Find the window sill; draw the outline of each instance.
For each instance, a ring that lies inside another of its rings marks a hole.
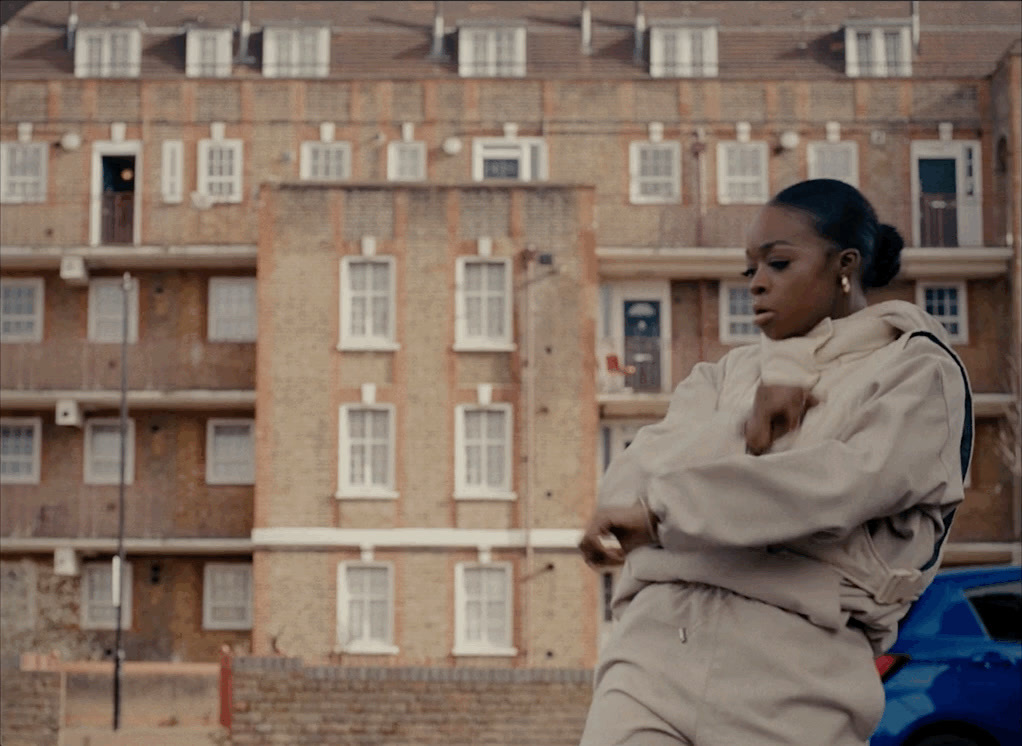
[[[456,657],[514,657],[518,655],[517,649],[513,647],[499,647],[459,645],[452,650],[452,654]]]
[[[513,352],[517,350],[517,345],[513,343],[492,343],[470,342],[456,342],[452,349],[456,352]]]
[[[457,491],[454,495],[454,499],[460,501],[493,501],[497,502],[506,501],[513,501],[517,500],[517,494],[514,492],[500,492],[478,493]]]
[[[383,643],[369,642],[356,642],[346,645],[337,645],[334,649],[334,653],[356,655],[399,655],[400,649],[396,646]]]
[[[252,631],[252,625],[250,621],[248,624],[244,625],[239,624],[231,625],[227,624],[223,625],[213,625],[203,624],[202,629],[212,631]]]
[[[654,205],[677,204],[681,203],[680,195],[658,198],[644,197],[632,197],[630,200],[631,204],[636,205]]]
[[[400,350],[400,344],[395,342],[387,341],[374,342],[370,341],[343,341],[336,346],[337,351],[345,352],[352,351],[385,352],[393,352]]]
[[[338,490],[334,493],[334,497],[339,500],[395,500],[400,498],[399,492],[388,490],[351,490]]]

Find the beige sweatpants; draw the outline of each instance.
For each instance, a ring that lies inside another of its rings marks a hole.
[[[596,675],[596,687],[580,746],[863,746],[883,715],[884,694],[865,635],[853,628],[828,631],[797,615],[716,587],[684,583],[657,583],[643,588],[624,611],[603,651]]]

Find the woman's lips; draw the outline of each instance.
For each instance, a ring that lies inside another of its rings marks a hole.
[[[763,310],[755,312],[754,323],[759,326],[761,326],[773,319],[775,312],[770,310]]]

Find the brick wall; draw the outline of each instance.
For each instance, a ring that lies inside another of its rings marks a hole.
[[[13,667],[4,666],[0,672],[0,742],[5,746],[56,746],[58,742],[60,707],[61,674],[54,672],[25,672]]]
[[[357,743],[363,746],[563,746],[575,746],[580,738],[591,695],[591,670],[513,670],[305,666],[296,658],[241,658],[234,661],[232,744],[236,746],[283,743],[294,744]]]

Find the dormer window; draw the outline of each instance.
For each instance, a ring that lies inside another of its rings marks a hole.
[[[301,28],[281,27],[266,27],[263,33],[263,73],[265,77],[280,78],[303,78],[326,77],[329,71],[329,61],[330,30],[326,28],[305,27]]]
[[[650,27],[650,75],[655,78],[674,77],[716,77],[718,73],[717,54],[717,27],[715,22],[710,21],[702,22],[687,20],[682,22],[659,21]]]
[[[885,22],[859,23],[846,26],[845,37],[846,74],[850,77],[906,77],[911,75],[912,63],[911,25],[900,22],[895,23]]]
[[[229,77],[231,73],[232,55],[232,29],[190,29],[186,36],[186,77]]]
[[[79,28],[75,35],[75,76],[81,78],[121,78],[138,77],[140,73],[141,49],[141,31],[136,28]]]
[[[524,77],[526,70],[526,29],[524,25],[463,25],[458,29],[458,44],[459,74],[462,77]]]

